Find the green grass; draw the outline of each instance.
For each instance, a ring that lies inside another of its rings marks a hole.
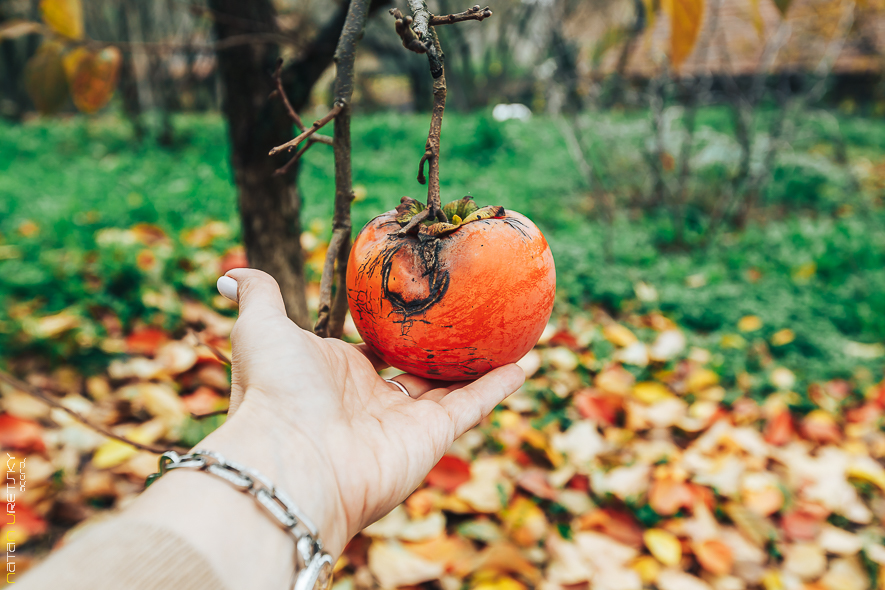
[[[640,203],[650,186],[642,151],[648,135],[645,113],[588,114],[587,153],[618,209],[612,229],[593,210],[600,191],[589,192],[571,159],[555,122],[546,118],[498,123],[482,114],[446,116],[441,164],[443,201],[471,195],[481,204],[500,204],[531,216],[547,235],[557,264],[559,305],[562,312],[595,303],[623,316],[659,309],[692,331],[694,342],[712,348],[727,383],[742,371],[762,372],[768,355],[796,372],[802,382],[839,377],[882,376],[883,358],[862,359],[844,354],[849,342],[878,343],[885,340],[885,220],[880,204],[883,182],[874,171],[885,159],[885,123],[867,118],[839,117],[852,168],[863,190],[836,160],[831,114],[804,115],[789,149],[781,153],[768,189],[759,197],[762,217],[741,231],[726,228],[710,248],[674,248],[672,216],[664,209],[645,209]],[[98,368],[108,356],[97,345],[108,329],[101,315],[110,312],[127,327],[140,320],[175,328],[180,310],[168,289],[205,299],[211,296],[217,254],[237,244],[237,217],[224,125],[217,116],[177,116],[178,146],[164,150],[150,141],[134,146],[127,125],[113,116],[30,122],[20,126],[0,124],[0,358],[24,353]],[[375,215],[396,205],[403,194],[422,199],[426,189],[414,180],[428,124],[426,116],[384,113],[357,116],[353,122],[354,182],[365,196],[353,205],[354,225],[359,227]],[[686,214],[688,242],[696,243],[740,158],[726,111],[710,108],[699,114]],[[172,236],[216,218],[228,224],[233,232],[203,249],[173,240],[156,251],[160,264],[146,271],[138,266],[135,258],[145,248],[105,229],[155,223]],[[333,189],[331,149],[317,144],[302,162],[303,224],[325,239],[329,234]],[[30,318],[65,310],[84,318],[76,338],[44,339]],[[758,314],[764,325],[761,331],[746,336],[744,348],[720,348],[722,335],[736,333],[739,318]],[[664,143],[676,154],[682,132],[678,109],[669,109]],[[763,351],[758,343],[784,327],[797,333],[793,343]],[[639,301],[635,288],[640,281],[654,287],[658,300]],[[28,219],[40,230],[27,238],[18,229]],[[757,130],[764,133],[770,112],[760,119]],[[607,235],[613,235],[610,257],[605,256]],[[754,166],[765,151],[757,147]]]

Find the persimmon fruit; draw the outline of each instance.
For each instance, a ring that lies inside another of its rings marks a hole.
[[[519,360],[534,346],[549,320],[555,296],[555,268],[550,248],[540,230],[525,215],[498,207],[479,207],[468,197],[442,207],[449,222],[430,220],[417,224],[417,233],[402,233],[411,218],[423,210],[423,205],[405,196],[400,206],[371,220],[358,234],[352,246],[347,271],[348,302],[355,325],[367,345],[384,361],[399,369],[427,378],[452,381],[474,379],[497,367]]]

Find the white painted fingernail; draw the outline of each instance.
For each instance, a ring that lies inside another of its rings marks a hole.
[[[234,302],[238,302],[238,286],[237,281],[230,277],[226,276],[221,276],[217,282],[217,288],[220,294],[226,298]]]

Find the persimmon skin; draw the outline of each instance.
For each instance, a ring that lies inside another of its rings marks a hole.
[[[417,236],[396,236],[401,227],[391,210],[370,221],[358,234],[351,250],[347,273],[348,302],[355,325],[367,345],[388,364],[412,374],[431,379],[454,381],[472,380],[497,367],[519,360],[535,345],[551,315],[555,293],[555,270],[552,254],[543,235],[531,221],[517,212],[505,210],[503,217],[473,221],[440,238],[421,241]]]

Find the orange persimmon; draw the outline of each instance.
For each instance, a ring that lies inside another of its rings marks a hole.
[[[405,197],[402,205],[371,220],[357,236],[352,247],[347,272],[348,300],[353,320],[364,341],[387,363],[410,373],[431,379],[452,380],[474,379],[495,368],[518,360],[534,346],[550,318],[555,294],[555,274],[553,258],[544,236],[531,221],[519,213],[498,207],[477,207],[468,197],[445,206],[448,222],[420,223],[417,234],[400,235],[400,231],[423,206]]]

